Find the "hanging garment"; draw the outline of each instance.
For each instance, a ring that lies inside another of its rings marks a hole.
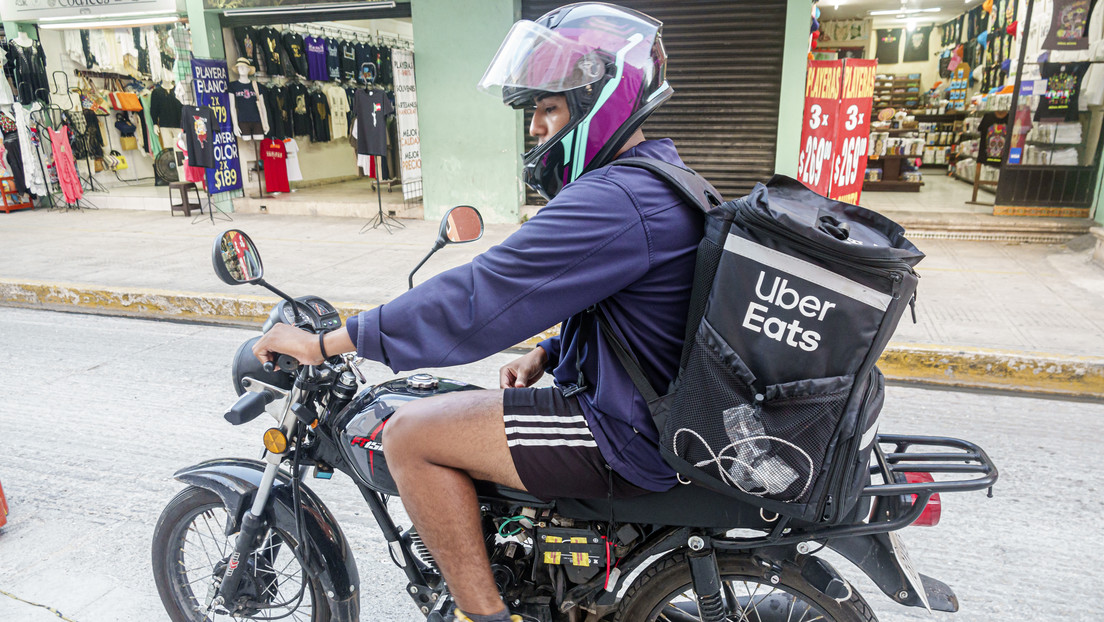
[[[188,156],[188,161],[190,166],[214,169],[217,165],[214,154],[214,139],[219,127],[217,120],[212,109],[208,107],[202,107],[184,106],[182,112],[182,124],[186,141]]]
[[[327,57],[328,53],[326,41],[320,37],[312,36],[308,36],[304,40],[308,69],[308,76],[310,80],[325,81],[329,79],[329,74],[327,66]]]
[[[54,160],[59,181],[66,203],[76,203],[83,195],[83,190],[79,176],[76,169],[75,160],[69,140],[68,128],[63,125],[58,131],[48,128]]]
[[[96,66],[98,62],[91,50],[90,31],[86,29],[80,29],[79,34],[81,47],[85,61],[85,66],[90,69]]]
[[[95,158],[102,158],[104,141],[100,124],[100,117],[90,110],[84,110],[83,115],[86,127],[84,135],[85,137],[85,146],[89,156]]]
[[[283,140],[287,157],[288,181],[301,181],[303,178],[300,167],[298,156],[299,148],[297,142],[294,138]]]
[[[312,126],[308,100],[308,93],[306,88],[302,83],[294,82],[287,86],[287,103],[291,116],[294,136],[309,136],[312,132]]]
[[[265,72],[270,76],[280,76],[285,75],[283,68],[282,53],[283,46],[280,37],[280,32],[270,26],[261,29],[257,31],[258,40],[261,47],[260,55],[264,62]]]
[[[307,77],[309,73],[308,68],[304,39],[302,35],[293,31],[289,30],[283,33],[281,37],[283,48],[295,72],[300,76]]]
[[[265,86],[261,85],[261,95],[264,99],[269,128],[269,136],[278,139],[288,138],[290,136],[285,120],[285,111],[286,89],[278,86]]]
[[[1078,117],[1078,100],[1081,90],[1081,82],[1089,65],[1088,61],[1077,63],[1043,63],[1040,72],[1043,78],[1047,80],[1047,87],[1041,98],[1035,114],[1035,120],[1052,119],[1070,121],[1076,121]]]
[[[387,142],[385,118],[389,115],[394,114],[393,106],[387,94],[381,89],[376,88],[370,91],[363,89],[358,90],[353,106],[357,120],[357,153],[371,155],[385,155]]]
[[[167,90],[161,86],[156,86],[151,93],[148,107],[153,125],[161,127],[180,128],[181,110],[183,105],[173,92]]]
[[[20,105],[13,106],[18,133],[26,184],[29,191],[37,196],[42,196],[49,193],[45,172],[45,168],[48,158],[42,156],[38,146],[38,140],[32,128],[30,113],[41,109],[41,105],[35,102],[30,108]]]
[[[46,72],[44,54],[41,50],[41,46],[36,42],[29,46],[25,47],[12,40],[8,51],[11,56],[17,101],[24,105],[30,105],[34,100],[47,101],[50,89]]]
[[[330,110],[327,96],[319,90],[308,94],[308,103],[311,122],[311,138],[312,142],[327,142],[331,139],[330,124]]]
[[[339,82],[341,79],[341,68],[340,49],[338,41],[333,38],[326,39],[326,47],[327,51],[326,60],[328,80],[332,82]]]
[[[355,44],[349,41],[343,40],[338,43],[341,74],[341,80],[353,80],[356,76],[357,72],[356,55],[356,49]]]
[[[6,153],[7,168],[15,179],[16,190],[25,194],[28,190],[24,175],[23,159],[20,144],[20,139],[15,120],[10,117],[5,113],[0,113],[0,128],[3,134],[3,141]]]
[[[181,132],[176,141],[176,149],[181,153],[183,158],[182,165],[184,181],[191,182],[199,182],[205,185],[206,179],[206,169],[189,165],[190,155],[188,151],[188,142],[185,133]]]
[[[998,165],[1003,164],[1005,150],[1008,142],[1010,129],[1007,112],[1001,118],[995,113],[988,113],[983,116],[979,126],[979,135],[980,133],[978,160],[985,164]]]
[[[343,138],[348,136],[348,113],[350,109],[345,91],[341,87],[334,85],[328,85],[322,88],[329,105],[331,138],[336,139]]]
[[[258,30],[251,26],[241,26],[233,29],[233,34],[239,53],[239,57],[243,57],[249,60],[256,70],[260,70],[262,66],[263,56],[259,43]]]
[[[15,99],[7,76],[8,70],[8,54],[2,46],[0,46],[0,67],[4,67],[3,73],[0,77],[0,105],[10,105],[14,103]]]
[[[140,100],[143,108],[141,119],[142,119],[142,131],[145,137],[145,150],[155,158],[161,152],[162,148],[159,136],[152,129],[155,125],[152,119],[150,110],[151,104],[151,94],[145,94],[140,96]]]
[[[261,143],[260,153],[263,164],[266,192],[290,192],[287,164],[287,152],[284,144],[281,140],[266,139]]]

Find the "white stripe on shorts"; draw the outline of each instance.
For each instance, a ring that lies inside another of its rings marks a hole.
[[[558,424],[579,423],[586,424],[585,418],[580,415],[559,416],[551,415],[507,415],[503,417],[506,422],[529,423],[553,423]]]
[[[539,434],[562,435],[590,435],[589,429],[585,427],[575,428],[528,427],[506,427],[505,431],[508,436],[516,434]]]
[[[508,439],[508,446],[568,446],[597,447],[596,441],[589,439],[534,439],[518,438],[518,439]]]

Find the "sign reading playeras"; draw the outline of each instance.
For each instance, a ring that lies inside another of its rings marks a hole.
[[[228,80],[227,64],[225,60],[192,59],[192,66],[196,105],[210,107],[214,112],[219,127],[213,128],[214,153],[216,168],[207,170],[207,187],[212,194],[238,189],[242,187],[240,172],[238,146],[233,130],[232,120],[227,107],[229,100],[227,92]]]
[[[5,21],[34,21],[43,20],[48,21],[72,18],[109,17],[117,15],[137,15],[157,13],[182,12],[182,8],[176,0],[0,0],[0,11]]]
[[[400,168],[404,199],[410,199],[422,195],[421,182],[422,175],[420,153],[420,142],[417,111],[417,99],[415,82],[413,53],[407,50],[392,49],[392,61],[394,81],[395,108],[400,147]]]

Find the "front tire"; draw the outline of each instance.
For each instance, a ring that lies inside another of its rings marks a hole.
[[[859,593],[852,585],[848,599],[838,601],[820,592],[806,581],[792,564],[785,564],[776,584],[771,582],[772,572],[757,565],[750,557],[718,552],[717,557],[721,577],[725,585],[723,593],[729,620],[737,622],[809,622],[813,620],[828,622],[876,622],[876,616]],[[621,602],[612,622],[654,622],[658,620],[699,620],[688,564],[685,554],[677,554],[662,561],[638,577]]]
[[[228,513],[220,498],[214,492],[190,485],[174,497],[162,513],[154,532],[152,558],[155,582],[164,607],[173,622],[201,622],[227,620],[280,618],[289,622],[328,622],[330,614],[322,589],[317,580],[305,575],[301,561],[290,545],[295,540],[278,529],[270,528],[261,540],[262,544],[246,561],[247,570],[243,580],[243,592],[249,594],[250,600],[265,604],[245,611],[243,617],[231,618],[226,612],[204,611],[216,577],[221,577],[236,542],[236,534],[225,535]]]

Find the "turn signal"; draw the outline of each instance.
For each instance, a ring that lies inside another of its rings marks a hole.
[[[934,493],[928,501],[925,508],[919,517],[913,524],[915,526],[934,526],[938,524],[941,517],[941,501],[938,493]],[[923,472],[910,472],[905,474],[907,483],[927,483],[934,482],[934,478],[929,473]],[[908,495],[913,503],[916,503],[917,495]]]
[[[264,433],[263,440],[264,445],[269,452],[277,454],[284,453],[287,448],[287,439],[283,432],[277,428],[270,428]]]

